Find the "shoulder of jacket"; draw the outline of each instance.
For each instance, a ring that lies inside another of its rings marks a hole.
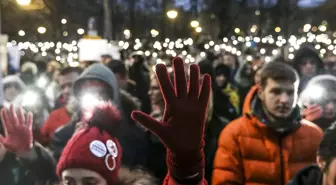
[[[237,135],[241,133],[242,129],[245,129],[248,125],[249,127],[250,123],[249,118],[246,117],[246,116],[242,116],[228,123],[226,127],[223,129],[222,133],[226,133],[224,134],[230,133],[230,135]]]
[[[302,119],[301,122],[301,127],[306,130],[306,129],[310,129],[310,130],[314,131],[314,130],[321,133],[322,134],[323,132],[321,128],[319,126],[312,122],[305,119]]]

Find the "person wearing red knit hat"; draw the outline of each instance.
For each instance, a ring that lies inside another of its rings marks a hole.
[[[64,149],[57,166],[57,174],[62,180],[64,184],[77,184],[75,185],[83,184],[108,185],[115,184],[117,180],[119,170],[121,165],[122,149],[118,141],[115,136],[117,132],[119,123],[121,119],[119,111],[110,103],[105,102],[98,105],[97,106],[91,118],[86,121],[88,126],[81,129],[71,138]]]

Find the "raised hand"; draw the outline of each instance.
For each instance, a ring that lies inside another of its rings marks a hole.
[[[180,57],[173,60],[174,76],[174,80],[175,88],[171,82],[166,67],[162,64],[158,64],[156,67],[156,73],[160,88],[165,101],[165,108],[162,122],[158,121],[143,112],[135,111],[132,114],[132,118],[147,128],[154,134],[158,136],[167,149],[168,154],[167,159],[167,163],[174,163],[170,165],[170,170],[174,171],[179,175],[184,176],[199,172],[197,168],[185,170],[184,167],[188,168],[192,165],[198,164],[203,165],[203,151],[202,151],[204,143],[203,139],[204,133],[204,129],[206,118],[206,111],[209,99],[211,84],[210,76],[206,75],[204,77],[202,86],[200,88],[200,76],[199,67],[196,65],[190,65],[190,77],[188,85],[187,84],[183,61]],[[178,168],[174,168],[178,165]]]
[[[14,106],[12,104],[9,109],[4,108],[1,110],[1,114],[2,122],[5,132],[5,137],[2,135],[0,135],[0,143],[2,143],[8,151],[15,153],[20,155],[24,153],[29,152],[33,145],[33,135],[32,130],[33,118],[32,113],[28,113],[26,116],[23,112],[23,109],[20,107],[16,113]]]
[[[313,105],[309,105],[304,107],[302,114],[302,115],[306,120],[310,121],[314,121],[322,117],[323,111],[322,107],[320,105],[314,104]]]

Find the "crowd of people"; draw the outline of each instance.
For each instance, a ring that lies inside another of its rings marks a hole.
[[[0,142],[0,182],[6,185],[45,185],[49,184],[84,185],[140,184],[144,185],[165,184],[173,185],[178,184],[212,185],[230,184],[335,185],[336,153],[335,147],[336,143],[336,61],[334,57],[321,58],[311,47],[302,47],[290,62],[280,57],[268,63],[257,57],[252,61],[241,61],[233,54],[222,52],[215,56],[209,53],[207,57],[196,64],[187,65],[180,57],[152,67],[142,52],[133,52],[126,61],[113,59],[110,55],[103,55],[101,61],[84,62],[82,67],[69,67],[55,61],[47,62],[25,62],[21,67],[20,73],[9,75],[3,78],[4,90],[4,101],[1,113]]]

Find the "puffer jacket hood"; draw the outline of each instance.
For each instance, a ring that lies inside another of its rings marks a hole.
[[[13,83],[19,84],[17,85],[19,86],[21,91],[25,89],[26,85],[24,83],[20,78],[19,76],[13,75],[8,75],[10,76],[6,76],[3,80],[3,83],[5,87],[7,83],[8,84]]]
[[[102,64],[93,64],[84,71],[80,76],[74,83],[73,87],[73,91],[76,97],[78,97],[81,83],[87,80],[98,80],[103,82],[109,86],[112,93],[112,100],[116,105],[120,106],[119,88],[118,87],[116,78],[113,72],[107,68],[107,67]]]
[[[304,168],[296,174],[296,176],[287,184],[290,185],[322,185],[322,180],[323,174],[319,167],[315,165],[312,165],[305,168]]]
[[[313,48],[309,47],[305,46],[307,47],[303,47],[298,50],[293,61],[294,68],[300,73],[299,67],[300,61],[302,58],[307,57],[314,57],[317,61],[318,62],[317,67],[319,71],[318,72],[318,73],[322,73],[324,68],[324,65],[322,60],[318,54]]]

